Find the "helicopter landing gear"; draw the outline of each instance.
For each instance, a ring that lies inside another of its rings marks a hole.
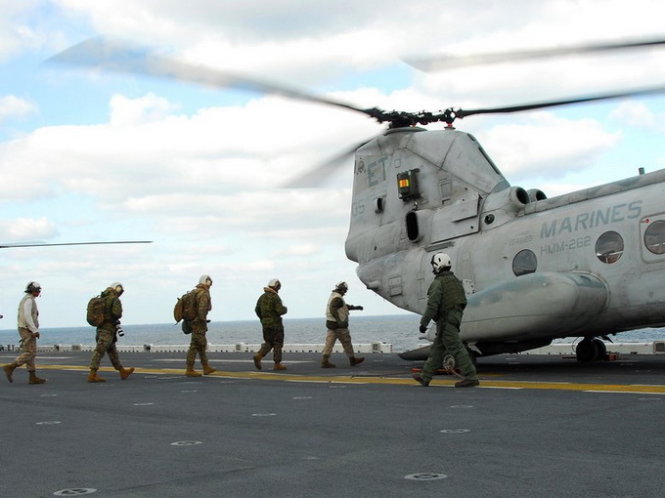
[[[607,350],[604,342],[598,338],[585,337],[576,347],[576,357],[578,362],[590,362],[604,360],[607,354]]]

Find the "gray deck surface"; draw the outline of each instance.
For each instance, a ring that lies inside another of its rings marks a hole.
[[[4,498],[72,496],[89,491],[91,497],[181,497],[452,496],[465,497],[564,496],[605,497],[610,496],[661,497],[665,482],[665,356],[631,356],[600,364],[582,365],[571,359],[546,356],[499,356],[479,360],[480,388],[454,390],[450,376],[439,376],[428,389],[410,380],[412,364],[393,355],[368,355],[363,364],[351,369],[342,355],[333,355],[337,369],[320,369],[318,354],[285,354],[286,372],[272,373],[272,361],[264,361],[264,371],[255,373],[250,354],[214,353],[209,356],[218,373],[195,379],[183,377],[184,354],[120,353],[124,365],[137,367],[137,372],[124,382],[112,371],[99,372],[109,381],[91,385],[85,380],[90,352],[39,353],[38,374],[49,379],[45,385],[28,385],[25,369],[15,371],[13,384],[0,377],[0,496]],[[0,364],[11,362],[15,353],[0,353]]]

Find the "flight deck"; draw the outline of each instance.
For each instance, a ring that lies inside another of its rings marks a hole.
[[[218,372],[199,378],[184,377],[184,353],[120,353],[124,365],[137,370],[125,381],[102,360],[104,384],[86,383],[90,352],[43,352],[37,356],[38,374],[49,379],[45,385],[27,385],[27,371],[17,368],[12,385],[0,378],[2,449],[0,456],[0,497],[75,496],[136,497],[225,496],[269,497],[453,495],[458,496],[660,496],[665,482],[665,355],[620,355],[613,361],[585,365],[565,356],[507,355],[479,359],[480,388],[455,389],[455,378],[440,374],[427,389],[411,379],[412,368],[421,366],[392,354],[368,354],[363,364],[351,368],[342,354],[332,355],[336,369],[321,369],[319,353],[285,353],[286,372],[272,372],[270,356],[263,360],[263,371],[255,370],[250,354],[240,353],[210,353],[211,364]],[[0,363],[10,362],[15,353],[0,352]]]

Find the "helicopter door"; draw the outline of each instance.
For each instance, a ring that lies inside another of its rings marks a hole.
[[[479,209],[480,197],[478,193],[471,192],[466,195],[458,199],[452,204],[437,209],[433,216],[432,223],[432,244],[460,236],[478,232],[479,228]]]

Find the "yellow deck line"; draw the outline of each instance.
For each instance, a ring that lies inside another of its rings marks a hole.
[[[596,384],[561,382],[527,381],[507,381],[487,380],[481,378],[481,388],[510,389],[528,389],[574,391],[581,391],[613,393],[665,394],[665,385],[632,385],[610,384]],[[278,381],[332,383],[363,384],[406,385],[420,387],[412,378],[357,376],[328,376],[300,375],[288,373],[222,371],[218,371],[206,377],[250,379]],[[157,369],[145,368],[136,368],[135,373],[165,375],[184,375],[184,370],[164,368]],[[90,367],[79,365],[39,365],[39,369],[52,370],[64,370],[88,372]],[[444,380],[434,379],[429,386],[440,387],[453,387],[457,380]],[[99,371],[115,373],[115,369],[108,367],[102,367]]]

